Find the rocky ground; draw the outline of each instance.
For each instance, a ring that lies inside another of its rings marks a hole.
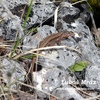
[[[1,83],[0,90],[0,94],[1,94],[0,98],[6,100],[7,98],[17,100],[36,100],[37,97],[40,100],[57,100],[55,99],[62,100],[95,100],[99,99],[100,83],[100,50],[95,44],[92,33],[87,25],[88,22],[91,17],[91,13],[88,9],[87,5],[82,3],[76,5],[71,2],[55,2],[47,0],[42,1],[37,0],[33,1],[31,10],[28,18],[24,28],[23,27],[30,3],[28,0],[1,0],[0,3],[0,40],[1,38],[0,47],[0,73],[1,77],[0,85]],[[55,43],[55,47],[52,47],[52,49],[48,48],[40,53],[40,56],[38,56],[38,61],[36,62],[37,70],[34,70],[31,77],[27,77],[28,71],[31,65],[32,57],[24,58],[25,59],[15,60],[19,57],[28,55],[32,55],[34,50],[38,47],[39,43],[45,39],[48,36],[52,34],[56,34],[63,31],[74,32],[74,37],[63,38],[59,47],[58,42]],[[87,66],[84,70],[80,71],[71,72],[68,68],[74,64],[79,62],[84,61],[88,62]],[[11,53],[16,42],[19,38],[21,39],[16,49],[12,58],[10,58]],[[28,82],[28,78],[32,78],[33,76],[33,82]],[[34,27],[36,29],[34,32]]]

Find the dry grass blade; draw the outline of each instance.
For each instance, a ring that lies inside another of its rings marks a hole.
[[[25,86],[29,87],[33,89],[35,89],[44,93],[51,96],[57,98],[55,99],[59,99],[59,98],[49,93],[39,89],[35,87],[24,83],[19,81],[15,81]],[[10,90],[14,92],[19,92],[17,90],[11,89]],[[3,92],[0,96],[8,95],[9,94],[5,94]],[[5,77],[0,77],[0,79],[8,79],[6,77],[4,78]],[[6,91],[8,91],[8,88],[2,88]]]
[[[56,98],[57,99],[61,99],[49,93],[39,89],[35,87],[21,82],[17,81],[19,83],[25,86],[35,89],[44,93],[51,96]]]
[[[58,6],[55,11],[54,16],[54,26],[56,29],[57,17],[59,6]]]
[[[91,94],[89,94],[86,92],[82,90],[84,89],[80,88],[79,88],[73,84],[70,84],[74,87],[76,87],[74,88],[78,91],[80,91],[84,94],[90,96],[90,98],[87,98],[83,100],[88,100],[99,99],[100,95],[94,96]],[[87,89],[87,91],[88,91],[88,90]]]
[[[32,53],[38,50],[38,51],[41,50],[53,49],[66,48],[76,51],[82,54],[80,50],[66,46],[50,46],[52,47],[47,47],[35,49],[29,51],[23,52],[25,53],[20,54],[13,58],[14,59],[16,59],[26,54]]]

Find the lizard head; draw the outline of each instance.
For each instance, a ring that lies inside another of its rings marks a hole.
[[[63,31],[62,35],[63,33],[62,38],[72,37],[76,35],[72,32],[64,31]]]

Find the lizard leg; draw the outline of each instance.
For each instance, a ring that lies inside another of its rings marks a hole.
[[[55,45],[55,41],[51,41],[53,42],[48,43],[48,46],[54,46]]]
[[[61,43],[61,38],[58,42],[58,45],[62,44]]]

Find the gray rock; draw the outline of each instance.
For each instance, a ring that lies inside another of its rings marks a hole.
[[[19,81],[23,82],[24,81],[24,76],[23,75],[25,75],[26,73],[25,69],[24,68],[25,67],[25,64],[24,63],[19,63],[12,60],[6,59],[6,58],[2,59],[0,66],[2,68],[2,72],[4,73],[2,75],[3,75],[3,77],[5,77],[4,81],[5,83],[8,84],[9,80],[10,80],[10,84],[13,82],[18,79]],[[17,90],[19,83],[16,83],[16,84],[15,83],[11,85],[11,88],[16,88]],[[8,76],[8,73],[10,73],[11,74],[11,76]],[[15,71],[13,72],[13,70]],[[19,79],[18,78],[19,78]]]
[[[42,28],[38,27],[40,28],[37,28],[37,32],[38,31],[36,35],[32,36],[26,36],[24,40],[23,41],[23,50],[28,50],[32,48],[34,49],[38,47],[37,46],[39,43],[41,41],[45,38],[51,34],[51,32],[55,34],[57,33],[56,29],[54,27],[46,25],[45,24]]]
[[[86,69],[85,76],[85,81],[83,81],[84,84],[91,89],[99,89],[100,91],[100,85],[99,87],[100,81],[100,72],[99,74],[100,66],[99,68],[100,62],[100,58],[99,49],[94,45],[94,41],[93,40],[92,35],[88,27],[85,23],[86,21],[90,19],[87,19],[87,15],[85,15],[85,22],[81,19],[82,13],[80,17],[80,11],[79,9],[72,6],[71,4],[63,7],[64,4],[65,6],[65,2],[62,2],[61,7],[63,8],[59,10],[58,15],[58,22],[60,22],[59,28],[57,30],[53,26],[45,25],[41,26],[43,27],[38,27],[37,31],[39,32],[33,36],[26,36],[23,41],[23,50],[28,50],[33,48],[37,48],[38,43],[41,41],[52,33],[52,35],[65,30],[67,31],[71,31],[75,33],[75,37],[74,38],[70,37],[61,40],[61,45],[63,45],[71,47],[79,50],[83,53],[80,56],[79,52],[74,51],[76,50],[66,48],[62,49],[53,49],[52,51],[48,50],[43,51],[41,54],[45,54],[47,56],[45,57],[39,57],[39,62],[43,67],[43,69],[39,72],[34,72],[33,74],[34,79],[37,83],[36,87],[40,89],[42,89],[50,93],[58,94],[60,98],[64,98],[66,96],[64,95],[63,95],[65,92],[69,92],[68,98],[72,97],[76,98],[76,96],[71,94],[69,90],[62,91],[63,93],[62,95],[60,91],[59,91],[55,93],[53,92],[58,88],[68,88],[69,84],[65,85],[63,84],[70,81],[75,81],[75,77],[71,77],[71,76],[68,70],[66,70],[67,68],[75,63],[75,61],[83,61],[85,60],[93,63],[89,63]],[[7,13],[9,17],[4,20],[0,26],[0,36],[6,37],[6,39],[14,39],[17,29],[18,29],[22,36],[23,31],[21,26],[23,26],[24,21],[24,17],[22,20],[21,25],[20,23],[18,27],[17,21],[20,22],[20,18],[16,13],[16,16],[11,16],[13,15],[9,9],[13,9],[14,9],[15,6],[19,6],[19,4],[26,4],[27,0],[16,0],[16,2],[13,0],[7,0],[6,3],[8,4],[3,4],[3,0],[2,0],[0,10],[1,11],[0,16],[2,17],[7,15]],[[53,15],[54,11],[55,11],[56,7],[54,3],[46,3],[43,7],[44,2],[41,3],[36,5],[32,3],[32,14],[30,15],[26,24],[26,32],[28,31],[27,28],[28,29],[37,24],[40,24],[42,19],[42,21],[46,20],[49,16]],[[9,70],[8,67],[4,67],[4,72],[7,73],[6,70],[12,71],[15,64],[13,60],[4,59],[1,64],[3,66],[9,66]],[[21,71],[16,67],[15,72],[13,74],[14,79],[18,78],[24,74],[26,73],[21,73]],[[37,92],[40,97],[44,96],[44,97],[48,96],[43,93]],[[24,77],[20,78],[21,81],[23,81]],[[20,64],[16,63],[16,66],[20,66]],[[37,81],[36,79],[35,74],[37,74]],[[78,97],[83,98],[79,95],[78,93]],[[5,74],[3,74],[3,77],[5,77]],[[93,83],[95,80],[96,84]],[[75,90],[74,93],[77,94]],[[39,2],[39,0],[35,1]],[[83,4],[83,8],[85,8],[84,6]],[[58,45],[57,43],[54,45]],[[13,2],[14,4],[10,3]],[[29,6],[29,4],[26,5]],[[5,82],[7,82],[6,79]],[[7,7],[9,8],[8,10]],[[44,7],[44,12],[43,10]],[[25,47],[28,46],[30,47]]]
[[[91,89],[95,89],[100,90],[100,84],[99,86],[100,82],[100,67],[95,65],[91,65],[93,66],[88,66],[86,69],[86,74],[85,72],[86,77],[85,75],[85,80],[82,81],[84,82],[81,82]]]
[[[17,5],[21,4],[25,4],[29,1],[27,0],[15,0],[17,1],[13,0],[6,0],[7,5],[9,9],[13,8]]]
[[[70,86],[67,85],[67,86],[61,88],[57,88],[55,91],[54,90],[52,94],[58,97],[62,100],[68,100],[72,98],[72,99],[79,100],[84,100],[84,98],[76,92],[76,90]]]

